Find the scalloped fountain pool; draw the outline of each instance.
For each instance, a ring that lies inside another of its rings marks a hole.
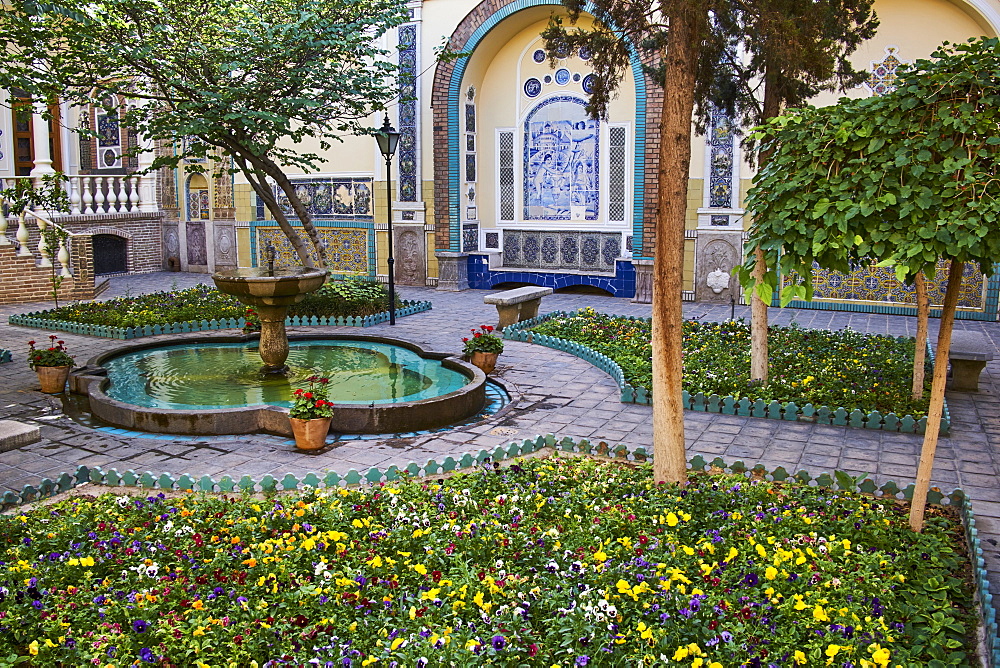
[[[287,418],[294,388],[304,386],[309,376],[329,377],[330,400],[335,404],[333,430],[346,433],[378,433],[405,432],[444,426],[478,413],[485,403],[486,376],[477,368],[448,354],[426,352],[412,343],[380,337],[351,335],[326,335],[290,338],[287,376],[262,375],[256,344],[241,339],[213,337],[190,338],[174,345],[150,344],[126,347],[95,357],[77,376],[76,386],[84,385],[93,415],[116,426],[153,432],[184,434],[290,433]]]

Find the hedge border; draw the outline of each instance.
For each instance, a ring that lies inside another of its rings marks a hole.
[[[12,325],[62,331],[75,334],[123,340],[128,340],[163,334],[196,332],[238,328],[242,328],[246,321],[244,318],[179,322],[162,325],[123,328],[70,322],[61,320],[53,320],[42,317],[47,311],[10,315],[8,322]],[[388,310],[368,316],[354,316],[330,318],[324,317],[286,317],[285,326],[333,326],[368,327],[390,321]],[[403,300],[402,307],[396,310],[396,317],[402,317],[432,309],[432,302]]]
[[[782,403],[773,400],[769,403],[759,399],[751,403],[748,398],[737,399],[731,396],[707,395],[700,393],[692,395],[684,389],[682,399],[685,410],[790,421],[797,421],[827,425],[851,427],[894,432],[925,434],[927,418],[914,419],[910,414],[900,417],[891,412],[884,415],[879,411],[866,412],[859,409],[849,411],[842,407],[814,406],[810,403],[799,406],[793,401]],[[634,387],[627,382],[620,366],[609,357],[582,344],[525,330],[553,318],[575,316],[579,311],[557,311],[519,322],[505,328],[502,333],[504,339],[531,343],[570,353],[590,363],[610,375],[619,385],[621,402],[650,405],[652,401],[652,393],[643,387]],[[945,401],[941,423],[940,434],[947,436],[950,432],[950,411]],[[644,318],[611,315],[638,321],[650,321]],[[928,345],[928,353],[933,363],[933,352]]]
[[[8,491],[0,499],[3,510],[44,499],[88,483],[149,489],[214,492],[271,492],[371,484],[396,480],[405,474],[413,476],[433,476],[513,458],[549,448],[561,452],[607,457],[619,460],[644,462],[652,460],[652,454],[641,446],[631,448],[623,444],[611,445],[604,441],[593,444],[587,439],[576,441],[569,437],[558,440],[552,433],[500,446],[491,451],[481,449],[476,454],[464,453],[457,459],[449,455],[440,462],[429,460],[422,466],[410,461],[402,470],[393,464],[383,470],[372,466],[363,474],[352,468],[343,477],[333,470],[322,474],[310,472],[300,480],[289,472],[279,481],[269,474],[257,481],[247,475],[235,482],[228,474],[217,480],[206,475],[199,477],[183,474],[176,478],[165,472],[157,476],[149,471],[139,474],[131,470],[121,473],[113,468],[106,472],[99,467],[78,466],[75,474],[62,473],[55,481],[45,477],[37,487],[26,485],[20,493]],[[867,473],[856,477],[842,471],[813,476],[803,469],[794,474],[779,466],[770,472],[760,462],[750,469],[740,460],[727,465],[719,456],[708,462],[700,453],[689,460],[688,469],[698,472],[720,472],[781,482],[788,480],[798,483],[912,501],[915,485],[911,484],[902,489],[892,480],[878,487]],[[926,494],[928,503],[958,507],[968,545],[974,580],[974,594],[978,604],[985,644],[987,665],[991,668],[1000,668],[1000,640],[997,633],[996,613],[989,590],[989,580],[971,501],[960,488],[946,495],[935,487]]]

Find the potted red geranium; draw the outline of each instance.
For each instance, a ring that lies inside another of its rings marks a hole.
[[[333,405],[328,399],[328,377],[311,376],[305,380],[309,385],[305,388],[298,388],[293,391],[293,404],[289,413],[290,421],[297,448],[304,450],[314,450],[324,447],[333,415]]]
[[[495,369],[497,359],[504,347],[503,339],[493,333],[494,327],[487,325],[482,325],[479,330],[471,329],[473,336],[463,338],[463,352],[472,364],[480,368],[484,373],[489,374]]]
[[[38,376],[42,393],[62,393],[65,389],[69,374],[74,364],[74,358],[68,354],[64,341],[58,339],[57,335],[50,335],[50,344],[48,348],[35,348],[35,341],[29,341],[28,365],[35,371]]]

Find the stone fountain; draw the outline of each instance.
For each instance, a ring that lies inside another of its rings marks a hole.
[[[300,267],[274,269],[274,251],[268,246],[268,268],[244,268],[218,272],[211,276],[220,292],[235,296],[241,303],[255,307],[261,322],[259,353],[264,365],[260,371],[264,374],[284,374],[288,371],[285,364],[289,350],[287,335],[284,324],[288,307],[301,301],[307,294],[320,288],[326,282],[328,271],[319,269]]]

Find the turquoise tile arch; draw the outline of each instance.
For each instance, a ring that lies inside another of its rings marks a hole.
[[[449,189],[449,246],[448,250],[458,252],[462,251],[462,232],[459,196],[463,165],[461,161],[463,132],[459,117],[464,113],[462,98],[462,82],[469,60],[469,55],[457,59],[448,84],[447,95],[448,141],[447,146],[447,169]],[[646,85],[641,62],[635,50],[630,49],[630,64],[635,86],[636,105],[634,127],[635,131],[633,193],[633,232],[635,247],[633,251],[636,257],[642,256],[643,204],[645,188]],[[458,50],[468,54],[472,54],[488,33],[500,23],[517,12],[531,7],[546,6],[561,8],[562,4],[548,0],[517,0],[499,8],[478,26]],[[587,1],[583,7],[584,11],[594,13],[594,5]]]

